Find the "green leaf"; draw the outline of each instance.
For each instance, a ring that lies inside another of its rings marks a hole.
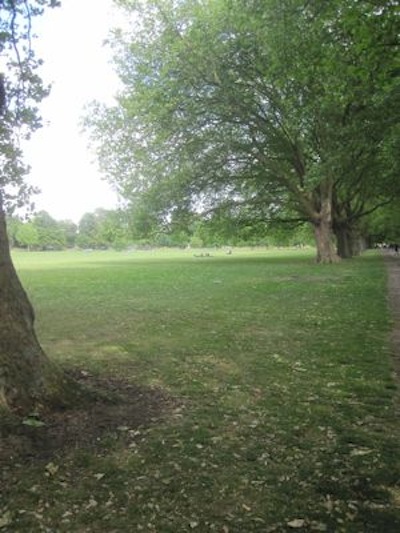
[[[42,427],[46,425],[44,422],[36,418],[26,417],[22,422],[22,424],[31,427]]]
[[[293,529],[299,529],[304,527],[305,525],[305,520],[303,519],[295,519],[287,523],[288,526]]]

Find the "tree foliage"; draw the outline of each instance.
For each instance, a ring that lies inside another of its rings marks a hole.
[[[99,208],[92,213],[85,213],[79,222],[78,233],[76,240],[76,244],[82,248],[94,248],[92,249],[111,248],[121,249],[129,245],[129,238],[130,234],[129,229],[128,220],[125,212],[121,210],[110,210]]]
[[[336,261],[336,255],[332,245],[333,232],[352,229],[357,221],[398,191],[393,161],[396,121],[398,117],[398,68],[395,55],[398,50],[396,2],[370,2],[366,0],[336,0],[332,2],[259,0],[155,0],[145,1],[118,0],[118,4],[132,17],[133,30],[115,32],[116,63],[124,88],[115,107],[96,106],[89,121],[104,173],[136,207],[152,213],[162,222],[171,218],[177,209],[207,213],[223,210],[233,217],[249,212],[257,220],[288,219],[309,222],[315,230],[320,261]]]
[[[21,140],[29,138],[33,131],[41,126],[41,120],[38,105],[49,92],[49,88],[45,86],[38,72],[43,61],[37,58],[31,45],[32,39],[32,26],[34,17],[41,15],[46,7],[54,7],[60,3],[53,0],[5,0],[0,3],[0,52],[2,60],[0,71],[4,69],[1,75],[1,90],[3,102],[0,124],[0,192],[3,209],[10,211],[27,203],[34,189],[25,182],[25,177],[29,169],[24,163],[21,147]]]

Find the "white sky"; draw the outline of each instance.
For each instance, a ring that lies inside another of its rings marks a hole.
[[[40,73],[45,81],[53,84],[51,94],[41,103],[41,112],[45,126],[36,132],[25,148],[25,159],[32,167],[30,181],[43,191],[34,197],[36,209],[44,209],[57,219],[71,219],[77,222],[85,212],[90,212],[98,207],[113,208],[117,206],[117,196],[106,182],[100,178],[94,156],[89,150],[87,137],[80,133],[80,122],[85,104],[94,99],[112,103],[112,95],[117,92],[118,80],[109,62],[111,53],[102,44],[110,28],[116,24],[117,16],[111,0],[62,0],[62,8],[49,9],[42,17],[38,17],[34,23],[34,31],[38,36],[32,43],[38,57],[46,61]]]

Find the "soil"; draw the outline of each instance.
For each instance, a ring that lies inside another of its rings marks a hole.
[[[0,465],[8,465],[33,460],[49,460],[72,449],[101,449],[104,439],[110,436],[121,439],[139,428],[148,427],[164,418],[179,406],[179,402],[160,388],[139,386],[123,379],[98,377],[84,371],[71,372],[73,378],[93,391],[98,393],[96,398],[78,407],[41,414],[39,418],[27,418],[24,422],[12,420],[1,427],[0,450]]]

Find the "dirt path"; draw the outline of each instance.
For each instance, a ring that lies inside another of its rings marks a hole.
[[[384,251],[384,257],[388,273],[388,300],[393,320],[393,326],[391,336],[392,353],[393,357],[395,371],[397,375],[397,380],[400,381],[400,255],[396,255],[390,251]]]

